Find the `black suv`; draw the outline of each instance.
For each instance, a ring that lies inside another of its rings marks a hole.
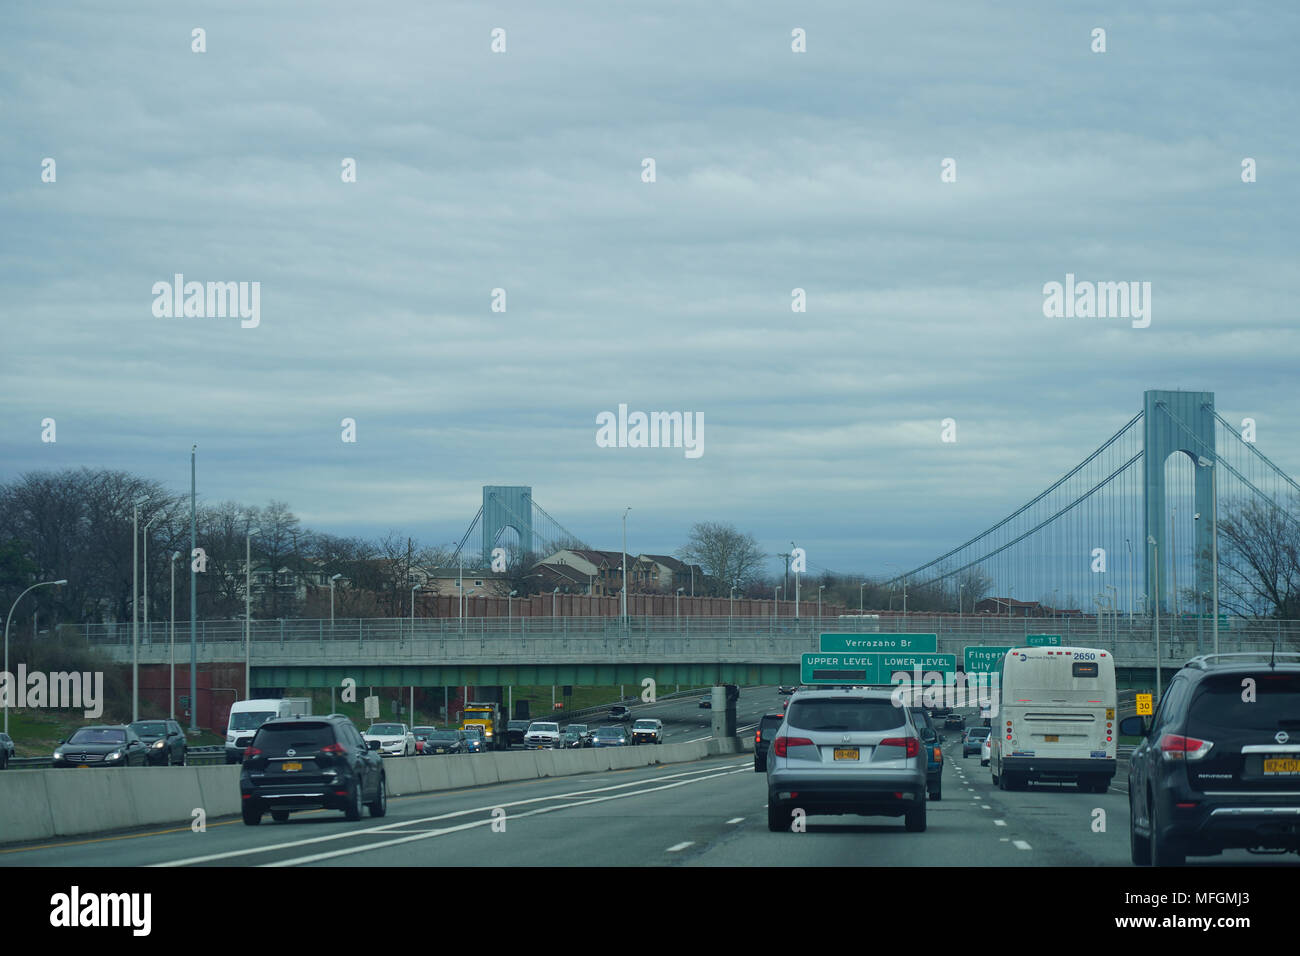
[[[770,746],[785,718],[785,713],[763,714],[756,730],[754,750],[754,772],[766,772],[767,757]]]
[[[632,719],[630,710],[627,706],[621,705],[611,705],[607,719],[612,721],[627,722]]]
[[[512,748],[517,744],[522,746],[524,743],[524,736],[531,721],[524,719],[510,720],[507,724],[507,748]]]
[[[293,810],[325,808],[342,810],[348,820],[360,820],[363,806],[369,807],[371,817],[384,817],[387,807],[386,779],[377,741],[366,742],[348,718],[334,715],[327,717],[302,716],[272,719],[262,724],[243,756],[240,784],[243,821],[248,825],[258,825],[267,809],[278,823],[286,821]]]
[[[1143,736],[1129,763],[1130,845],[1134,865],[1183,865],[1188,855],[1217,855],[1226,849],[1246,849],[1252,852],[1300,852],[1300,654],[1246,653],[1207,655],[1192,659],[1172,678],[1149,728],[1143,717],[1130,717],[1120,722],[1120,734]]]

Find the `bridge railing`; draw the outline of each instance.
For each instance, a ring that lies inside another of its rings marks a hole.
[[[988,615],[917,615],[885,617],[869,630],[860,624],[812,615],[805,617],[633,617],[624,622],[616,617],[419,618],[307,619],[252,620],[249,639],[256,644],[350,644],[355,647],[378,642],[402,642],[476,638],[513,640],[593,638],[609,639],[706,638],[724,637],[734,640],[796,638],[811,642],[807,649],[816,650],[816,636],[822,632],[908,632],[937,634],[942,648],[967,644],[1022,644],[1029,634],[1060,634],[1063,642],[1090,646],[1111,642],[1152,643],[1153,625],[1151,618],[1117,616],[1098,619],[1005,618]],[[1300,644],[1300,621],[1229,619],[1219,627],[1219,642],[1277,643],[1280,650]],[[1160,639],[1173,645],[1194,644],[1208,652],[1212,641],[1210,621],[1160,618]],[[207,620],[198,622],[196,638],[200,646],[245,641],[243,620]],[[132,624],[124,623],[78,625],[89,642],[97,646],[132,645]],[[152,621],[139,629],[141,645],[169,644],[168,623]],[[188,644],[189,624],[178,622],[175,633],[176,644]]]
[[[613,635],[585,634],[510,636],[489,634],[466,636],[452,634],[430,638],[316,642],[310,641],[260,642],[250,645],[251,662],[256,666],[366,665],[467,665],[569,663],[624,663],[628,662],[786,664],[797,662],[801,653],[818,650],[815,634],[743,635],[715,633],[711,635]],[[1111,652],[1120,666],[1150,667],[1155,663],[1153,644],[1147,636],[1139,639],[1097,640],[1094,635],[1086,644]],[[245,655],[243,640],[211,641],[197,649],[199,661],[241,661]],[[1165,640],[1161,647],[1161,662],[1174,668],[1204,650],[1192,640]],[[1274,644],[1270,641],[1220,638],[1222,652],[1250,650],[1267,652]],[[170,648],[167,644],[140,645],[139,660],[146,663],[168,663]],[[939,652],[955,654],[959,662],[968,637],[950,634],[938,640]],[[133,652],[131,645],[115,644],[103,647],[110,657],[121,662],[131,661]],[[1278,650],[1300,650],[1300,643],[1278,645]]]

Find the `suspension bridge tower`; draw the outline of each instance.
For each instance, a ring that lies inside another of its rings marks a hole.
[[[1194,523],[1195,587],[1197,594],[1208,593],[1212,587],[1212,571],[1209,557],[1212,546],[1211,509],[1213,504],[1211,467],[1197,467],[1198,459],[1204,458],[1218,468],[1216,440],[1214,393],[1159,390],[1148,390],[1144,394],[1143,439],[1144,541],[1148,560],[1143,562],[1146,569],[1146,595],[1170,594],[1168,574],[1161,575],[1157,589],[1158,567],[1150,541],[1154,540],[1160,556],[1159,562],[1167,566],[1172,555],[1168,540],[1170,530],[1166,511],[1166,462],[1172,455],[1181,453],[1189,457],[1195,470],[1193,509],[1203,517]],[[1162,609],[1169,607],[1167,601],[1160,599]]]
[[[510,527],[518,535],[521,549],[526,553],[533,548],[533,504],[530,486],[482,486],[482,554],[486,561],[503,530]]]

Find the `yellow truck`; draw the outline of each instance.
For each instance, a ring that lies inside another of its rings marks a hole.
[[[468,702],[461,712],[461,730],[477,727],[481,727],[487,750],[505,750],[509,748],[509,743],[505,715],[500,702]]]

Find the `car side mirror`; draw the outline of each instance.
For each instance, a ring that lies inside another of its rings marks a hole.
[[[1150,733],[1143,716],[1135,715],[1123,719],[1119,723],[1119,733],[1126,736],[1134,736],[1145,737]]]
[[[380,747],[380,742],[376,740],[372,740],[367,742],[368,749],[372,751],[378,751]]]

